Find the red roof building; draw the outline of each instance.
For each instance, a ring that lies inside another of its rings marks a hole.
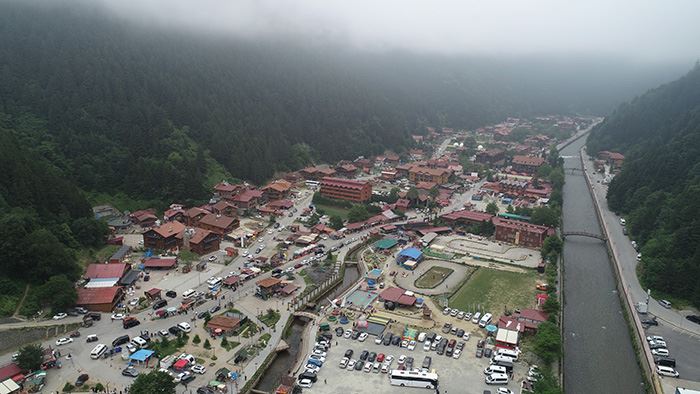
[[[132,213],[129,216],[132,222],[143,227],[149,227],[155,224],[156,220],[158,219],[155,214],[155,210],[151,209],[145,210],[139,210]]]
[[[189,249],[193,252],[202,255],[214,252],[219,250],[221,238],[219,234],[203,228],[195,228],[194,231],[189,240]]]
[[[124,263],[103,264],[101,263],[94,263],[88,265],[86,272],[84,277],[90,279],[111,279],[115,278],[118,279],[122,277],[130,268]]]
[[[214,214],[232,217],[237,217],[237,206],[232,203],[226,200],[222,199],[216,203],[211,207]]]
[[[501,241],[513,244],[536,248],[540,248],[550,231],[549,227],[537,225],[529,223],[496,217],[492,220],[495,226],[495,239]]]
[[[144,267],[148,269],[170,269],[174,268],[177,264],[177,258],[148,258],[143,261]]]
[[[163,250],[170,250],[182,247],[185,225],[176,221],[171,221],[143,233],[144,248],[149,248]]]
[[[438,185],[447,183],[452,172],[446,168],[432,168],[424,166],[419,166],[415,165],[417,166],[412,166],[408,172],[408,179],[414,183],[423,182],[430,182]]]
[[[544,158],[538,157],[527,156],[519,155],[515,155],[512,160],[511,163],[515,171],[531,174],[535,173],[539,167],[543,165],[545,161]]]
[[[494,216],[488,213],[468,210],[460,210],[441,215],[440,218],[446,222],[452,224],[471,225],[478,224],[491,221]]]
[[[15,363],[10,363],[0,367],[0,381],[4,381],[8,379],[11,379],[16,382],[20,381],[23,377],[22,371],[20,367]]]
[[[367,201],[371,198],[372,192],[372,187],[371,183],[364,181],[359,181],[337,178],[326,177],[322,179],[320,192],[323,197],[359,202]]]
[[[240,209],[251,209],[257,207],[260,203],[260,201],[264,195],[263,191],[254,189],[248,189],[231,198],[231,201]]]
[[[265,196],[269,201],[282,199],[287,197],[292,187],[291,183],[285,180],[276,180],[265,186],[262,190]]]
[[[89,310],[94,311],[107,312],[111,312],[121,300],[123,297],[123,291],[121,287],[102,287],[98,288],[80,288],[76,290],[78,295],[76,305],[84,307]]]
[[[228,183],[224,181],[214,186],[214,194],[219,197],[227,199],[231,198],[231,197],[239,192],[243,185],[237,185]]]
[[[189,226],[196,226],[201,219],[205,216],[211,213],[211,212],[207,210],[200,207],[194,207],[189,209],[185,213],[184,217],[185,219],[185,223]]]
[[[240,223],[238,217],[223,216],[225,215],[208,214],[199,221],[198,225],[201,229],[208,230],[214,233],[221,235],[225,235],[231,232],[235,229],[238,228]]]

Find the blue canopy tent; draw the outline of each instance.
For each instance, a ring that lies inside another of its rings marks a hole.
[[[148,362],[153,354],[156,353],[152,350],[146,349],[140,349],[129,356],[130,362],[146,363],[146,366],[148,366]]]

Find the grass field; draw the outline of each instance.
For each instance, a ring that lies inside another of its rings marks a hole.
[[[454,293],[450,299],[449,307],[465,311],[475,311],[479,306],[482,310],[489,311],[498,317],[504,310],[512,310],[516,308],[532,308],[535,304],[536,285],[537,273],[531,270],[526,273],[518,273],[491,269],[480,267],[463,286]]]
[[[430,289],[434,288],[444,281],[444,280],[455,271],[451,269],[444,267],[437,266],[433,266],[426,272],[422,275],[415,281],[414,285],[419,288]]]
[[[329,205],[317,204],[316,206],[317,210],[322,210],[325,215],[332,216],[336,215],[340,217],[346,221],[349,210],[344,208]]]

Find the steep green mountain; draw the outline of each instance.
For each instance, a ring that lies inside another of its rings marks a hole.
[[[621,173],[611,182],[607,196],[611,208],[625,214],[630,231],[642,246],[641,278],[644,284],[664,293],[689,300],[696,306],[700,306],[700,219],[700,201],[697,197],[700,190],[700,65],[678,80],[653,90],[620,107],[592,132],[587,146],[590,153],[605,149],[615,149],[626,153],[625,162]]]
[[[229,175],[262,183],[276,171],[300,168],[315,159],[330,161],[377,153],[389,148],[400,151],[411,144],[409,136],[424,126],[475,127],[511,116],[557,112],[602,112],[621,98],[638,90],[643,76],[649,79],[652,72],[631,73],[627,67],[609,67],[601,74],[601,64],[573,59],[479,59],[394,52],[375,53],[320,44],[303,44],[283,40],[247,40],[146,26],[115,17],[91,1],[0,1],[0,113],[20,131],[19,138],[28,150],[43,157],[63,171],[64,176],[90,193],[125,194],[133,198],[167,201],[205,198],[210,184]]]

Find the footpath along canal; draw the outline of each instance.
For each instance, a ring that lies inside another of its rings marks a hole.
[[[563,339],[564,351],[563,364],[565,393],[644,393],[643,379],[635,355],[629,331],[617,291],[615,275],[604,242],[591,238],[573,236],[565,238],[563,255],[564,308],[563,317]],[[579,231],[601,235],[591,196],[581,171],[567,170],[563,196],[563,231]],[[578,150],[585,144],[586,138],[581,138],[559,152],[565,161],[564,168],[582,168]]]

